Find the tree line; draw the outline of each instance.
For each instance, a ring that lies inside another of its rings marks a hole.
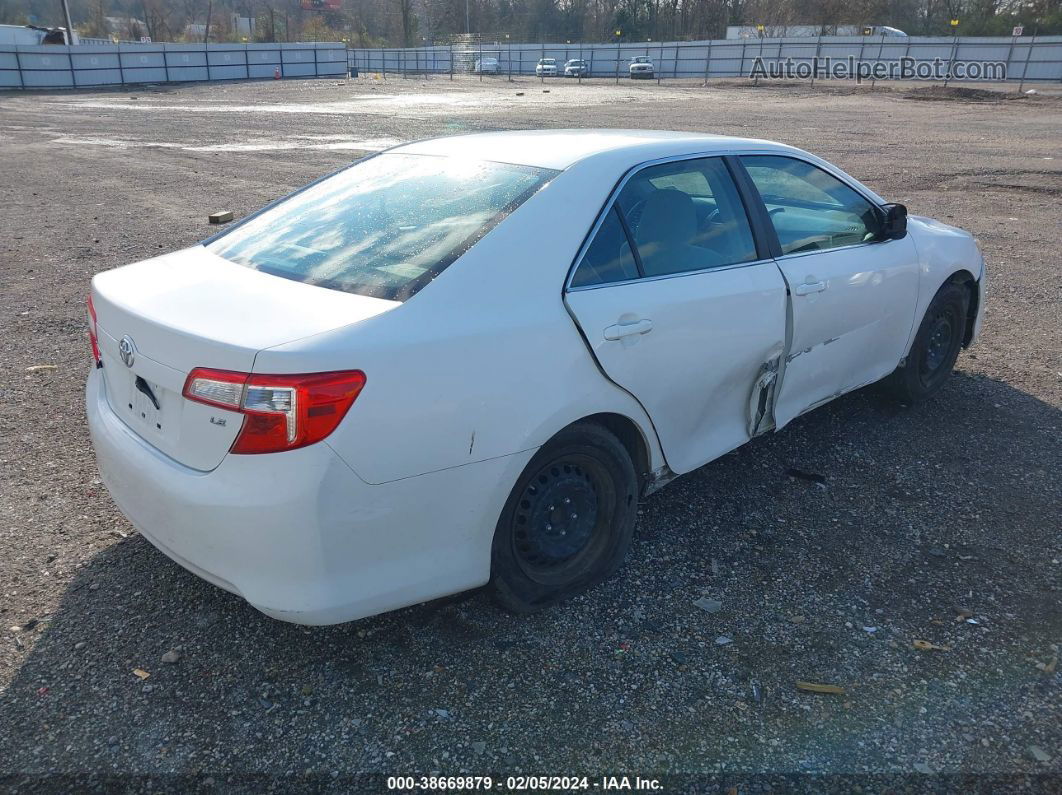
[[[69,0],[75,26],[83,36],[137,40],[144,35],[158,41],[237,41],[244,39],[260,41],[346,41],[351,47],[410,46],[445,43],[466,34],[480,34],[487,41],[539,42],[672,41],[724,38],[728,25],[767,26],[812,25],[828,36],[839,25],[889,25],[913,35],[950,35],[954,30],[949,21],[959,19],[959,35],[1010,35],[1013,26],[1024,25],[1026,35],[1062,33],[1062,0],[795,0],[342,0],[339,10],[307,10],[300,0]],[[60,0],[0,0],[0,24],[63,25]],[[254,18],[255,24],[249,31],[238,18]]]

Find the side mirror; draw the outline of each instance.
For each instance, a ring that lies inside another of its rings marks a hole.
[[[907,233],[907,209],[903,204],[885,204],[882,208],[884,215],[881,234],[881,240],[896,240],[904,238]]]

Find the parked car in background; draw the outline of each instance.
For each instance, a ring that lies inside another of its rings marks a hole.
[[[633,79],[650,79],[654,77],[654,66],[649,56],[636,56],[630,60],[629,69],[629,76]]]
[[[547,76],[556,76],[558,73],[557,59],[553,58],[540,58],[536,65],[535,72],[536,76],[544,77]]]
[[[984,309],[984,262],[969,233],[928,218],[910,216],[831,164],[800,149],[762,140],[636,130],[553,130],[473,134],[409,143],[357,162],[266,208],[199,245],[94,276],[87,308],[93,363],[86,394],[88,422],[102,478],[119,508],[150,542],[185,567],[278,619],[307,624],[337,623],[486,585],[508,609],[531,611],[588,588],[618,570],[629,549],[640,497],[849,391],[880,381],[904,404],[928,399],[947,382],[960,349],[977,338]]]
[[[589,65],[587,61],[582,59],[569,59],[564,66],[564,77],[584,77],[589,75]]]
[[[473,72],[479,74],[498,74],[500,70],[499,61],[496,57],[483,57],[475,61]]]

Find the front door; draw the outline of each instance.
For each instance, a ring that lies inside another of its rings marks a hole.
[[[677,473],[687,472],[743,443],[749,438],[750,412],[756,412],[760,398],[758,383],[767,366],[778,363],[785,342],[786,286],[776,264],[758,255],[745,211],[725,162],[719,158],[699,158],[646,167],[632,175],[600,222],[573,275],[564,299],[606,375],[641,402],[654,424],[670,468]]]
[[[875,381],[893,371],[902,357],[913,326],[918,287],[918,255],[910,236],[897,240],[880,240],[881,211],[866,198],[833,175],[804,160],[783,156],[741,156],[741,160],[764,202],[782,250],[777,263],[791,291],[792,339],[781,371],[774,409],[775,428],[780,428],[796,416],[843,393]]]

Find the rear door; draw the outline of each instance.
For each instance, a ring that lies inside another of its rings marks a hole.
[[[880,379],[895,369],[904,352],[913,326],[918,287],[918,258],[911,236],[898,240],[881,240],[880,233],[882,215],[876,205],[848,184],[814,164],[798,158],[774,155],[750,155],[739,158],[765,205],[781,250],[777,261],[791,292],[792,324],[790,348],[782,368],[774,408],[775,427],[779,429],[796,416],[839,395]]]
[[[670,468],[678,473],[687,472],[739,445],[750,437],[750,423],[766,397],[765,389],[784,347],[787,288],[774,262],[757,249],[748,218],[727,164],[720,158],[694,158],[649,165],[629,176],[591,235],[570,278],[565,300],[605,374],[640,401],[653,421]]]

